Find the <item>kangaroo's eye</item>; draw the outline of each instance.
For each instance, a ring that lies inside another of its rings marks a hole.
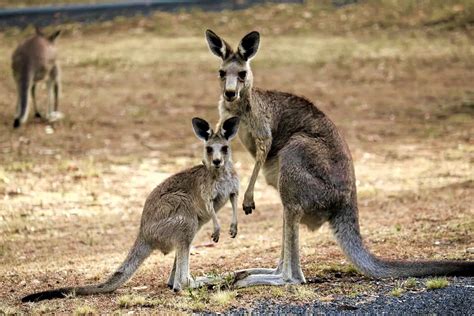
[[[226,74],[227,73],[223,70],[219,70],[219,74],[220,78],[225,78]]]
[[[206,149],[207,153],[210,154],[213,152],[213,148],[209,146],[207,146]]]
[[[227,154],[228,152],[228,146],[224,146],[221,148],[222,152],[222,153]]]
[[[241,71],[237,73],[239,74],[238,75],[241,80],[245,80],[246,76],[247,76],[247,72],[245,71]]]

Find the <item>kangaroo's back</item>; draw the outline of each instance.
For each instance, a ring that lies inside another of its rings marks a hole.
[[[313,103],[305,98],[284,92],[258,89],[254,88],[252,105],[262,109],[254,109],[255,113],[254,120],[261,120],[256,116],[265,111],[270,119],[268,123],[271,129],[272,143],[266,159],[271,159],[277,156],[279,152],[290,140],[295,135],[306,135],[313,138],[319,139],[323,139],[326,146],[330,150],[326,154],[339,159],[351,160],[350,153],[344,139],[333,122]]]
[[[47,70],[53,67],[57,57],[57,51],[56,46],[45,37],[41,35],[35,35],[19,45],[17,49],[14,52],[12,58],[12,67],[15,74],[26,69],[34,74],[34,81],[45,79],[44,78],[47,73]]]

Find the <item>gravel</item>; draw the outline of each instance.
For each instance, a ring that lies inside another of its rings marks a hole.
[[[318,301],[308,304],[285,304],[268,301],[256,303],[253,308],[247,309],[242,308],[229,310],[226,314],[239,315],[255,314],[276,315],[282,314],[303,315],[319,314],[340,315],[371,315],[375,314],[379,315],[384,314],[392,315],[423,314],[452,315],[474,315],[474,278],[458,278],[445,288],[436,290],[419,290],[415,292],[406,292],[398,297],[394,297],[388,292],[375,296],[362,295],[354,298],[343,296],[338,297],[330,302],[322,302]]]

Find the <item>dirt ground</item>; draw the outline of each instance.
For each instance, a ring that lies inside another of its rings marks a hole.
[[[60,109],[67,117],[53,126],[32,119],[20,130],[12,130],[16,94],[10,72],[9,57],[22,32],[5,31],[0,33],[0,202],[0,313],[102,313],[140,311],[145,313],[164,310],[182,312],[206,310],[221,311],[231,307],[246,307],[261,299],[301,301],[332,300],[337,296],[377,292],[375,282],[356,273],[343,256],[326,225],[316,233],[301,229],[301,247],[303,270],[309,280],[320,277],[338,282],[314,282],[298,287],[271,289],[263,287],[218,292],[205,290],[187,291],[175,296],[165,285],[173,257],[157,253],[150,257],[131,280],[116,293],[51,301],[35,304],[21,304],[19,300],[25,294],[54,287],[97,282],[113,271],[124,258],[135,237],[144,200],[149,192],[169,174],[200,163],[201,145],[192,132],[191,117],[198,116],[217,122],[218,61],[207,49],[203,34],[207,25],[179,36],[165,36],[136,25],[113,33],[109,24],[95,32],[69,30],[59,41],[63,83]],[[253,63],[256,86],[303,95],[316,103],[341,129],[352,151],[358,182],[361,230],[368,246],[375,254],[388,258],[474,259],[467,249],[474,247],[474,176],[473,172],[474,150],[474,49],[472,32],[464,30],[438,31],[414,29],[397,32],[390,30],[336,34],[320,32],[262,32],[261,48]],[[240,213],[239,235],[234,240],[224,235],[216,246],[210,241],[211,225],[206,225],[196,238],[191,258],[192,274],[223,273],[254,266],[274,267],[280,253],[281,209],[277,193],[260,177],[256,189],[256,210],[250,217]],[[254,163],[237,139],[233,144],[236,166],[241,178],[242,196]],[[222,34],[234,44],[251,28]],[[218,214],[223,228],[229,225],[231,212],[229,205]],[[39,90],[41,105],[46,103],[45,88]],[[211,22],[214,30],[227,29]],[[397,287],[400,281],[387,281]]]

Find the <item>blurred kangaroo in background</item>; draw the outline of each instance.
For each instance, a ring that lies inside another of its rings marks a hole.
[[[171,176],[155,188],[148,197],[145,203],[138,236],[126,259],[118,269],[108,280],[101,284],[76,287],[70,287],[36,293],[23,297],[22,302],[35,301],[56,298],[63,298],[70,294],[77,295],[85,295],[112,292],[128,280],[155,248],[166,254],[176,249],[175,260],[167,285],[176,292],[188,286],[193,287],[200,286],[212,280],[205,277],[194,280],[190,278],[189,267],[189,255],[191,243],[199,229],[212,218],[214,229],[212,236],[213,242],[218,242],[220,233],[220,227],[216,214],[230,198],[233,210],[230,232],[230,236],[234,238],[237,234],[237,204],[239,185],[238,177],[233,167],[229,142],[236,134],[239,122],[239,118],[229,118],[214,132],[206,121],[195,117],[192,122],[194,130],[197,136],[205,142],[203,164],[191,168]]]
[[[45,118],[52,121],[62,118],[62,114],[58,112],[58,102],[60,86],[59,79],[59,66],[57,62],[57,54],[56,41],[61,32],[60,30],[56,31],[50,35],[46,35],[36,26],[36,34],[23,42],[17,47],[12,56],[12,69],[14,78],[17,88],[18,98],[16,116],[13,125],[14,128],[18,128],[22,124],[26,122],[28,118],[29,108],[29,96],[31,95],[35,112],[35,117],[42,118],[38,110],[35,96],[36,84],[37,82],[46,78],[48,88],[48,111]],[[52,106],[53,96],[54,94],[54,112]]]
[[[210,30],[206,30],[206,38],[211,52],[222,59],[219,74],[222,94],[219,105],[221,121],[230,116],[237,116],[241,119],[239,133],[241,141],[256,161],[244,198],[243,207],[247,215],[255,209],[254,196],[254,186],[261,167],[268,183],[279,191],[283,207],[283,237],[280,263],[276,269],[258,269],[240,270],[236,275],[236,286],[241,287],[253,285],[279,285],[291,283],[304,283],[305,279],[300,265],[299,242],[299,223],[305,224],[312,230],[319,228],[324,222],[328,221],[342,250],[352,263],[364,274],[375,278],[392,277],[438,275],[474,275],[474,262],[452,261],[392,261],[381,259],[375,256],[364,246],[359,229],[357,197],[354,170],[350,152],[342,136],[332,121],[310,101],[288,93],[262,90],[253,87],[253,77],[249,62],[256,54],[259,46],[260,36],[258,32],[252,32],[243,37],[235,52],[227,42]]]

